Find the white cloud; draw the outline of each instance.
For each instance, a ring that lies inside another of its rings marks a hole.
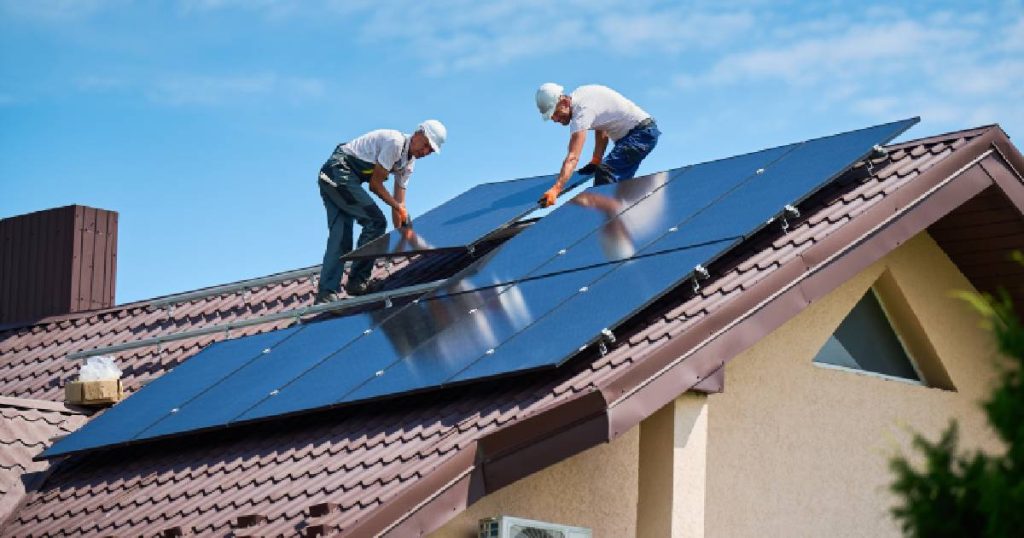
[[[654,53],[680,54],[686,51],[705,49],[736,38],[753,25],[753,16],[746,12],[721,14],[679,5],[637,0],[624,12],[621,3],[595,0],[587,2],[572,0],[557,2],[530,0],[511,2],[478,2],[462,0],[438,0],[427,3],[421,1],[365,2],[338,2],[329,4],[342,19],[360,20],[360,38],[369,44],[390,43],[400,45],[424,61],[426,72],[438,75],[446,73],[499,67],[516,60],[591,49],[624,56]]]
[[[284,77],[274,74],[258,74],[245,76],[209,76],[187,75],[165,76],[148,85],[146,92],[154,102],[171,105],[219,105],[250,101],[254,99],[276,99],[294,103],[323,97],[325,93],[325,84],[317,79],[293,77]]]
[[[692,93],[723,92],[756,88],[759,92],[780,91],[796,95],[819,96],[830,106],[844,106],[872,119],[888,119],[900,115],[920,115],[928,121],[967,125],[991,122],[1018,116],[1016,103],[1024,99],[1024,57],[1012,50],[1024,29],[1024,17],[983,12],[971,13],[936,12],[923,19],[883,10],[869,11],[865,16],[849,17],[840,25],[834,17],[826,25],[815,21],[794,24],[779,32],[766,31],[750,38],[755,45],[723,55],[701,70],[677,74],[673,79],[676,89]]]

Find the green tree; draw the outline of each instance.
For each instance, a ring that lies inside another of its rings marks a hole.
[[[895,478],[890,488],[901,500],[891,511],[907,537],[1024,537],[1024,330],[1008,293],[1002,290],[997,295],[966,293],[957,294],[981,314],[985,324],[992,332],[1003,357],[998,359],[999,381],[993,392],[983,405],[988,421],[1005,444],[1005,453],[960,452],[957,421],[953,421],[936,442],[931,441],[916,433],[911,446],[923,456],[923,465],[916,469],[902,454],[889,461]],[[1013,258],[1024,265],[1024,255],[1015,251]]]

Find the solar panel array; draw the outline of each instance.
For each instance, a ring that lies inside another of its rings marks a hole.
[[[884,144],[917,122],[916,118],[664,172],[611,185],[590,188],[471,265],[440,288],[403,307],[377,310],[214,344],[44,452],[48,457],[289,415],[559,365],[646,306],[694,275],[695,266],[708,264],[779,215],[785,205],[798,203],[867,155],[875,144]]]
[[[394,230],[343,256],[347,259],[391,257],[469,249],[491,232],[523,218],[536,209],[538,199],[555,181],[555,175],[542,176],[499,182],[480,184],[451,199],[421,216],[415,217],[411,228]],[[575,174],[564,191],[573,190],[588,178]]]

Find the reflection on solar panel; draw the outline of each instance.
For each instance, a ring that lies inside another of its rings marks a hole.
[[[913,119],[678,169],[612,185],[590,188],[473,264],[436,291],[404,307],[373,311],[214,345],[45,451],[45,457],[315,410],[561,364],[638,311],[693,276],[695,266],[706,265],[779,214],[785,205],[799,202],[869,153],[873,145],[885,143],[917,122]]]
[[[404,230],[394,230],[344,256],[343,260],[371,257],[405,256],[419,253],[468,249],[490,233],[524,217],[537,208],[538,198],[554,183],[555,175],[544,176],[478,185],[424,214],[413,219],[413,228]],[[588,178],[574,176],[566,190],[572,190]]]

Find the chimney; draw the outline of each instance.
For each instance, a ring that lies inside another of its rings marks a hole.
[[[117,249],[117,212],[78,205],[73,205],[0,219],[0,324],[29,321],[49,316],[110,307],[114,305]]]

